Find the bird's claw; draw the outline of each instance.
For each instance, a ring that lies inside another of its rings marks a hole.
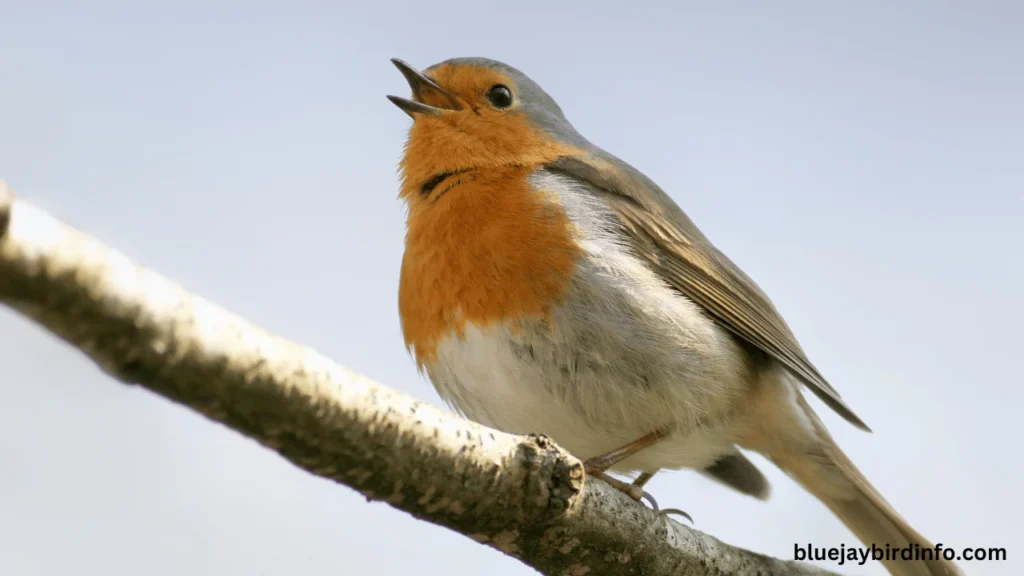
[[[596,469],[586,469],[587,474],[593,477],[598,478],[625,494],[638,503],[645,501],[649,504],[653,512],[661,516],[666,516],[673,514],[681,516],[685,518],[692,524],[693,520],[689,514],[682,510],[673,508],[669,509],[661,510],[655,498],[636,484],[630,484],[612,477],[608,475],[605,471]]]
[[[670,509],[659,510],[655,511],[661,516],[666,516],[673,514],[684,517],[692,524],[694,523],[693,519],[689,514],[682,510],[675,508],[668,508]]]
[[[635,501],[639,502],[644,499],[650,504],[652,511],[661,516],[677,515],[686,518],[692,524],[694,523],[692,517],[684,511],[676,508],[672,508],[661,510],[657,502],[651,494],[643,490],[635,484],[630,484],[628,493]]]

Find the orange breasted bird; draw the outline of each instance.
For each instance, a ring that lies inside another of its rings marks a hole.
[[[405,344],[445,401],[472,420],[513,434],[543,433],[583,461],[586,471],[639,500],[645,483],[659,470],[692,468],[745,494],[767,499],[769,482],[737,448],[750,449],[769,458],[833,511],[867,545],[932,547],[886,501],[838,447],[803,395],[808,390],[855,427],[868,428],[808,359],[791,330],[762,290],[706,238],[685,213],[661,188],[630,165],[587,141],[575,130],[553,98],[521,72],[497,61],[460,57],[420,70],[393,59],[412,89],[412,98],[388,97],[413,119],[400,165],[401,195],[408,207],[406,243],[400,274],[399,305]],[[943,560],[884,563],[894,575],[958,574],[956,566]],[[609,472],[640,473],[631,484],[610,476]]]

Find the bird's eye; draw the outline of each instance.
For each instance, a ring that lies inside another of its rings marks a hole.
[[[513,101],[513,97],[510,89],[504,85],[498,84],[491,87],[487,95],[488,99],[493,106],[497,108],[506,108],[512,105]]]

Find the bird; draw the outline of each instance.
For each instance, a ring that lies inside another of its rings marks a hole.
[[[764,291],[722,252],[718,250],[668,194],[636,168],[588,141],[574,128],[556,101],[535,82],[512,66],[485,58],[451,58],[420,71],[400,59],[391,59],[411,88],[411,99],[388,95],[389,100],[412,118],[399,165],[400,196],[408,212],[397,296],[404,345],[448,406],[471,420],[513,434],[543,434],[584,462],[585,474],[605,481],[636,500],[655,500],[642,488],[660,470],[693,469],[746,495],[767,500],[770,484],[742,449],[764,455],[829,508],[867,546],[922,549],[923,559],[882,558],[884,566],[896,576],[959,575],[958,567],[946,558],[928,556],[934,546],[903,519],[838,446],[806,398],[808,391],[856,428],[871,431],[807,357],[793,333]],[[631,483],[610,474],[637,474]]]

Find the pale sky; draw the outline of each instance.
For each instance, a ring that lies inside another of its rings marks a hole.
[[[584,136],[647,173],[673,196],[712,240],[763,286],[791,325],[810,357],[875,433],[864,434],[823,409],[833,435],[893,505],[922,533],[948,547],[1004,546],[1010,561],[961,564],[972,576],[1024,573],[1020,453],[1024,187],[1024,6],[1014,2],[778,2],[737,4],[684,2],[277,2],[0,1],[0,173],[24,198],[227,308],[381,382],[439,406],[441,401],[404,351],[397,314],[398,273],[403,243],[404,208],[397,199],[396,167],[409,119],[384,98],[409,90],[388,59],[397,56],[420,68],[455,56],[484,56],[510,63],[545,87]],[[531,570],[499,553],[297,469],[267,449],[149,392],[117,385],[68,347],[3,308],[0,312],[0,573],[14,575],[317,575],[364,574],[527,575]],[[661,504],[690,512],[698,528],[730,543],[784,558],[792,558],[794,543],[854,547],[858,542],[825,508],[763,459],[756,458],[775,489],[769,503],[746,498],[688,471],[661,473],[649,486]],[[846,574],[882,574],[880,565],[846,568]]]

